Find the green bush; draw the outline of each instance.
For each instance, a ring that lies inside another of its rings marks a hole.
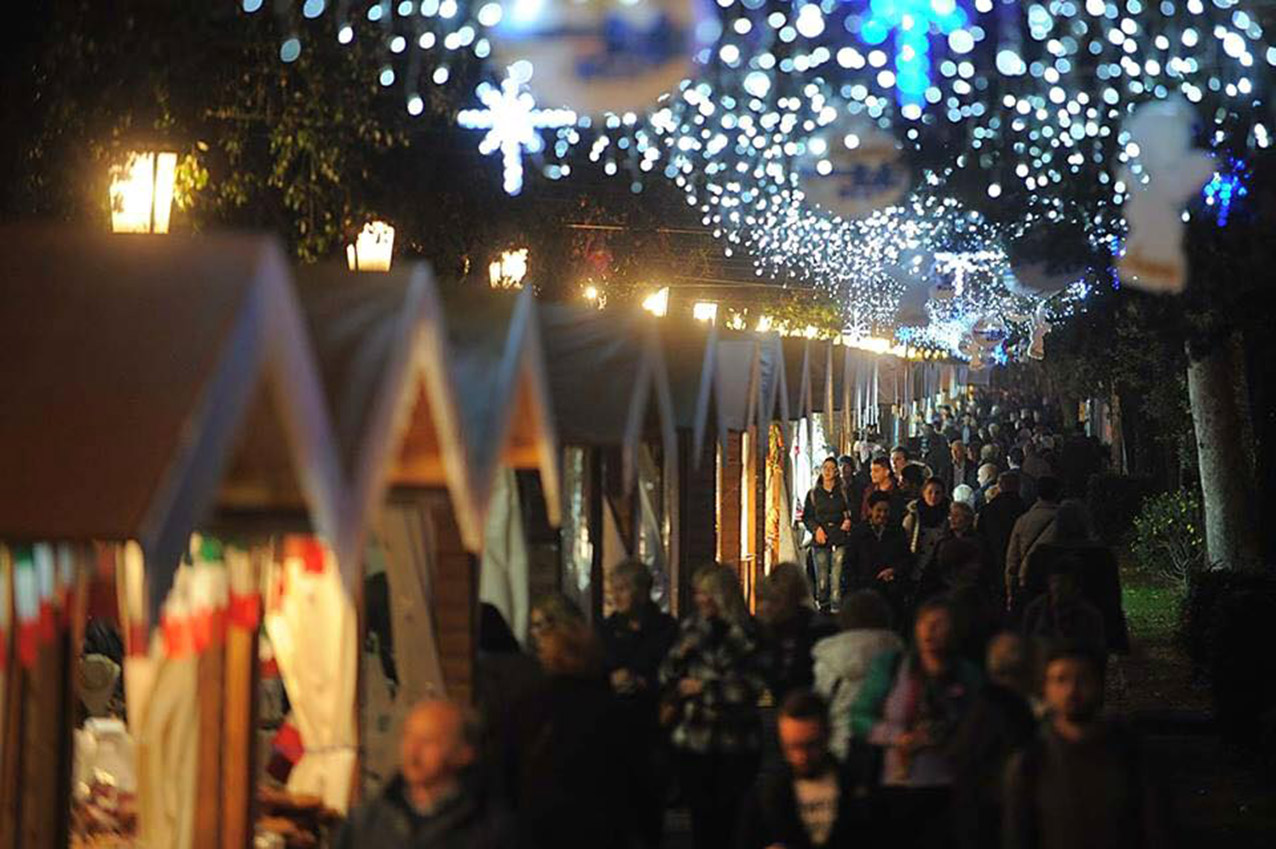
[[[1148,573],[1166,578],[1185,588],[1191,575],[1205,566],[1206,556],[1202,509],[1199,495],[1191,491],[1177,490],[1148,497],[1132,524],[1131,552],[1142,569]]]
[[[1137,516],[1145,499],[1155,491],[1154,481],[1150,477],[1130,476],[1109,473],[1091,475],[1087,487],[1087,505],[1095,530],[1103,541],[1109,545],[1119,544]]]
[[[1179,635],[1182,644],[1198,669],[1209,678],[1219,732],[1228,739],[1253,744],[1264,734],[1264,747],[1276,744],[1276,654],[1270,650],[1271,623],[1276,620],[1276,570],[1264,569],[1260,571],[1202,570],[1191,575],[1183,606]]]

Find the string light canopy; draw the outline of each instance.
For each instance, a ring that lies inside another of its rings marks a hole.
[[[1139,104],[1181,95],[1198,110],[1197,143],[1215,152],[1221,168],[1202,191],[1206,210],[1224,227],[1234,204],[1245,195],[1245,154],[1271,145],[1270,74],[1276,55],[1257,19],[1238,0],[900,0],[773,2],[766,0],[722,0],[701,12],[689,75],[647,109],[601,114],[554,102],[540,110],[527,89],[534,67],[496,68],[475,94],[481,107],[460,112],[460,125],[484,131],[479,149],[499,156],[508,193],[521,192],[529,163],[551,180],[570,176],[576,155],[586,156],[639,192],[647,179],[670,179],[722,243],[724,253],[749,252],[759,277],[814,283],[840,298],[849,332],[869,336],[899,330],[959,353],[972,347],[975,324],[991,317],[1004,323],[1008,337],[992,349],[1011,354],[1031,335],[1038,298],[1020,289],[1006,249],[1043,231],[1076,231],[1094,260],[1086,279],[1099,279],[1126,234],[1122,209],[1131,189],[1120,175],[1143,180],[1142,151],[1123,126]],[[290,62],[318,32],[348,44],[356,37],[375,39],[386,51],[379,84],[400,90],[409,114],[422,114],[419,92],[426,85],[448,85],[462,53],[485,60],[512,19],[543,14],[556,0],[306,0],[299,9],[281,3],[281,60]],[[831,153],[855,149],[854,122],[871,124],[902,143],[915,167],[914,190],[903,202],[845,220],[808,202],[800,182],[846,170]],[[1078,276],[1052,301],[1052,318],[1084,299]],[[241,0],[247,13],[262,8],[261,0]]]

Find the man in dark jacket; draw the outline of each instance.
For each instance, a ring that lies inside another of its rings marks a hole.
[[[1102,659],[1080,647],[1062,645],[1051,654],[1045,666],[1044,699],[1051,715],[1049,727],[1009,761],[1005,778],[1004,849],[1156,849],[1169,845],[1173,827],[1154,770],[1133,731],[1101,716],[1103,684]]]
[[[868,520],[871,508],[870,501],[875,492],[882,492],[889,496],[888,501],[890,524],[894,526],[901,524],[907,508],[907,499],[900,490],[892,469],[892,463],[896,453],[892,452],[892,458],[874,457],[869,466],[870,484],[863,492],[859,516],[863,520]]]
[[[951,749],[955,772],[954,795],[955,836],[962,849],[1000,848],[1004,773],[1008,759],[1035,736],[1037,724],[1029,702],[1034,676],[1031,646],[1017,635],[1002,632],[989,643],[986,659],[987,679],[958,728]]]
[[[1015,524],[1027,509],[1019,493],[1019,475],[1015,472],[1004,472],[998,478],[997,495],[983,507],[978,516],[976,530],[983,540],[991,562],[990,569],[995,574],[1004,575],[1006,553]]]
[[[964,484],[973,488],[978,487],[977,474],[977,464],[969,455],[965,443],[960,440],[954,440],[949,443],[950,457],[948,467],[936,471],[947,484],[950,493],[958,486]]]
[[[410,847],[420,849],[498,849],[515,845],[511,819],[481,792],[469,775],[475,759],[475,750],[462,709],[447,701],[426,701],[415,707],[405,722],[401,744],[401,770],[378,795],[353,812],[340,831],[335,844],[338,849],[361,849],[365,847]]]
[[[912,559],[906,535],[901,524],[890,521],[893,493],[879,491],[870,494],[868,521],[855,526],[852,532],[847,554],[850,591],[865,589],[875,589],[883,593],[891,603],[897,616],[902,613],[907,600],[912,568]]]
[[[862,803],[854,798],[852,785],[830,752],[827,705],[818,695],[806,690],[792,692],[784,701],[779,712],[778,733],[785,768],[777,772],[762,774],[741,807],[741,819],[736,844],[739,849],[763,849],[780,846],[790,849],[859,845],[873,845]]]

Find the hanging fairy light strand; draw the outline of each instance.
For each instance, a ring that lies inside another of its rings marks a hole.
[[[499,157],[507,191],[521,191],[528,163],[551,180],[570,176],[575,156],[585,156],[638,191],[652,177],[674,181],[729,256],[744,250],[762,278],[816,284],[840,299],[848,329],[869,334],[901,326],[901,310],[911,310],[929,324],[908,333],[961,351],[980,321],[996,317],[1012,336],[1026,335],[1035,304],[1017,286],[1005,248],[1042,228],[1071,227],[1082,233],[1098,264],[1118,250],[1126,228],[1122,210],[1131,189],[1117,174],[1142,179],[1142,152],[1123,127],[1135,106],[1180,95],[1199,110],[1200,139],[1224,164],[1203,190],[1204,204],[1222,227],[1245,190],[1244,154],[1271,145],[1270,79],[1276,55],[1257,19],[1235,0],[1039,0],[1022,4],[982,0],[875,0],[857,5],[824,0],[789,5],[752,0],[722,0],[695,22],[687,47],[686,75],[645,109],[583,110],[540,98],[501,64],[475,94],[478,104],[457,117],[463,126],[484,131],[479,148]],[[323,22],[342,45],[357,37],[376,39],[386,53],[377,81],[386,88],[402,87],[408,113],[423,115],[422,85],[449,85],[459,57],[507,55],[507,41],[557,9],[554,0],[338,0],[307,0],[299,6],[279,3],[282,61],[294,61]],[[809,204],[803,181],[844,176],[832,160],[839,138],[848,150],[859,136],[844,129],[853,120],[893,135],[919,164],[920,183],[906,200],[851,220]],[[960,256],[960,296],[942,256]],[[985,209],[988,219],[953,200],[958,193]],[[241,0],[246,13],[262,9],[262,0]],[[913,296],[920,285],[929,291],[918,310]]]

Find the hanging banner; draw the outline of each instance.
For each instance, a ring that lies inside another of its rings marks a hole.
[[[842,125],[841,131],[817,142],[798,166],[800,185],[808,200],[845,219],[861,218],[879,209],[901,202],[911,187],[912,175],[906,161],[893,136],[867,121],[856,121]]]

